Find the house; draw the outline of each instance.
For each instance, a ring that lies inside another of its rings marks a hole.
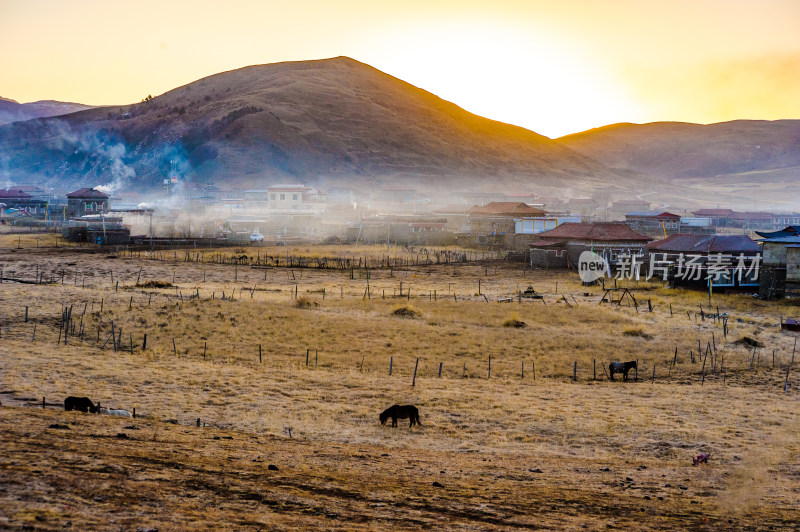
[[[93,188],[81,188],[66,195],[67,201],[66,216],[69,218],[79,218],[88,215],[95,215],[104,214],[110,212],[109,199],[109,195]]]
[[[759,283],[760,261],[761,247],[746,235],[711,235],[678,233],[647,245],[648,275],[667,279],[671,286],[684,286],[707,287],[711,284],[712,288],[741,287],[757,287]]]
[[[654,237],[658,237],[679,232],[681,223],[681,219],[680,215],[662,211],[634,211],[625,214],[625,222],[635,231]]]
[[[694,215],[700,217],[707,217],[711,218],[715,227],[731,227],[751,229],[757,227],[772,227],[774,215],[767,212],[738,212],[728,209],[702,209],[697,211],[693,211]]]
[[[790,236],[796,236],[800,235],[800,225],[790,225],[781,230],[769,232],[765,231],[755,231],[755,233],[765,239],[769,239]]]
[[[794,232],[795,226],[790,226],[783,230],[771,233],[758,232],[762,235],[780,235],[766,237],[760,241],[762,247],[763,265],[760,281],[759,296],[766,299],[789,297],[800,297],[800,238],[800,234],[786,234]]]
[[[548,231],[537,234],[529,243],[530,262],[531,266],[572,268],[577,266],[579,257],[583,251],[590,250],[599,254],[611,264],[615,263],[621,255],[641,255],[644,247],[650,238],[634,231],[624,223],[572,223],[568,222]]]
[[[493,244],[497,243],[504,246],[512,245],[516,219],[520,217],[543,217],[547,213],[543,210],[526,204],[522,202],[491,202],[483,206],[471,206],[467,211],[469,231],[479,244],[485,244],[489,241]]]
[[[735,212],[730,209],[700,209],[691,213],[697,217],[702,217],[709,218],[711,221],[713,226],[718,227],[727,227],[730,222],[729,221]]]
[[[288,214],[307,213],[318,214],[326,211],[327,199],[326,194],[314,188],[305,185],[291,184],[279,184],[269,187],[267,190],[268,197],[267,202],[269,212],[275,214]]]
[[[44,217],[46,210],[47,201],[33,196],[21,190],[12,188],[4,190],[0,189],[0,203],[5,205],[4,209],[10,214],[15,212],[23,216],[29,216]]]
[[[452,204],[435,208],[431,214],[446,219],[446,230],[455,233],[468,233],[470,229],[468,212],[469,206],[458,204]]]
[[[777,227],[789,225],[796,226],[800,226],[800,213],[777,213],[772,215],[772,226]]]
[[[73,242],[87,242],[102,245],[128,244],[130,240],[130,225],[124,225],[122,216],[114,216],[107,214],[95,214],[71,218],[62,228],[62,236],[66,239]]]

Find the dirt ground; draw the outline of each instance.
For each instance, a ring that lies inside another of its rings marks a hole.
[[[504,262],[426,265],[398,269],[326,270],[223,264],[166,259],[64,246],[37,235],[0,236],[0,264],[5,280],[0,287],[0,527],[14,529],[307,529],[532,528],[555,529],[786,529],[800,522],[798,386],[793,364],[795,336],[778,331],[780,317],[799,314],[792,304],[760,302],[745,294],[713,294],[711,308],[727,314],[727,336],[720,320],[708,318],[708,294],[628,281],[639,306],[602,304],[603,289],[582,286],[574,272],[534,271]],[[137,410],[136,420],[62,411],[67,395],[87,396],[107,406]],[[227,250],[228,254],[381,255],[383,249],[310,248]],[[378,413],[393,403],[418,405],[423,426],[380,426]],[[605,368],[611,360],[639,360],[638,379],[608,381]],[[691,457],[711,451],[710,464],[693,467]],[[520,300],[519,292],[530,286],[545,298]],[[740,342],[745,338],[761,343],[757,350]]]

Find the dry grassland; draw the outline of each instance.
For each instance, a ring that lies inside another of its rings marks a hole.
[[[0,527],[60,528],[66,521],[79,528],[387,528],[650,528],[784,528],[800,521],[800,467],[798,463],[798,388],[784,392],[785,369],[791,363],[794,337],[778,331],[780,315],[798,315],[798,306],[758,301],[747,295],[713,294],[713,304],[730,315],[727,339],[719,322],[694,316],[708,295],[643,283],[633,286],[640,307],[598,304],[602,289],[581,286],[574,272],[524,271],[519,264],[473,263],[358,272],[306,269],[264,269],[204,263],[165,262],[58,247],[40,235],[0,236],[0,265],[6,278],[34,280],[37,266],[53,284],[0,284],[0,471]],[[56,405],[69,395],[86,395],[107,406],[137,410],[136,421],[61,412]],[[385,248],[244,249],[245,254],[381,256]],[[419,406],[423,427],[380,426],[378,412],[395,402]],[[608,382],[603,369],[611,360],[639,360],[638,382]],[[76,335],[57,345],[62,310],[71,306]],[[517,291],[531,285],[546,299],[518,303]],[[733,342],[747,336],[765,344],[757,353]],[[692,468],[691,456],[711,450],[711,464]],[[704,360],[697,355],[697,342],[718,348]],[[113,351],[111,323],[122,334],[119,351]],[[170,285],[163,288],[142,288],[150,280]],[[42,411],[42,397],[54,405]]]

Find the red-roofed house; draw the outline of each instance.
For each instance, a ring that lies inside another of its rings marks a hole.
[[[72,218],[78,218],[87,215],[105,214],[110,212],[109,196],[106,194],[93,188],[81,188],[66,195],[67,199],[67,217]]]
[[[19,189],[12,188],[10,189],[0,189],[0,204],[5,205],[4,209],[18,209],[22,215],[29,216],[44,215],[46,208],[46,201],[35,197]]]
[[[532,266],[549,267],[576,267],[580,255],[583,251],[592,250],[604,257],[612,264],[622,255],[630,254],[639,255],[643,253],[644,246],[651,238],[634,231],[624,223],[564,223],[554,229],[537,234],[530,242],[530,262]]]

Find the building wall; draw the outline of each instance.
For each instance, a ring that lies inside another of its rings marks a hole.
[[[95,215],[109,212],[109,202],[108,198],[68,198],[67,203],[67,216],[74,218],[80,217],[86,215]]]
[[[786,263],[786,254],[787,248],[785,243],[774,243],[765,241],[762,245],[763,262],[765,265],[769,264],[774,265]]]
[[[763,299],[782,298],[785,296],[786,277],[786,268],[781,266],[773,265],[765,265],[760,269],[759,276],[759,297]]]
[[[530,265],[536,267],[549,269],[550,268],[561,269],[568,268],[566,250],[562,249],[530,249]]]
[[[800,283],[800,248],[790,247],[786,247],[786,278],[787,282]]]

